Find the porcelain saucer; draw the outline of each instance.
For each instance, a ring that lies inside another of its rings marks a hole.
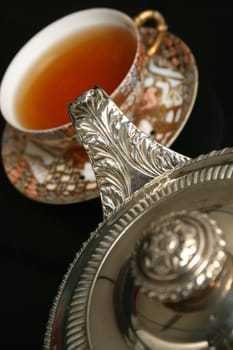
[[[7,124],[2,134],[2,158],[5,171],[10,181],[18,191],[27,197],[39,202],[51,204],[68,204],[81,202],[98,197],[99,193],[93,171],[86,152],[80,145],[67,152],[57,150],[37,143],[32,138],[16,130]],[[142,98],[136,107],[136,111],[133,120],[134,124],[164,146],[170,147],[185,126],[193,107],[197,93],[198,83],[198,72],[194,56],[187,45],[179,38],[167,31],[158,53],[147,62],[144,74]],[[149,46],[156,35],[156,30],[152,28],[141,28],[142,34],[145,46]]]

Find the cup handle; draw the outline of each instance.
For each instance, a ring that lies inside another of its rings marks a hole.
[[[150,20],[154,20],[156,24],[156,28],[158,32],[155,42],[153,43],[147,51],[146,54],[148,57],[152,57],[157,51],[159,47],[168,28],[165,20],[161,13],[159,11],[151,10],[147,10],[138,14],[134,19],[135,25],[139,28],[145,23]]]

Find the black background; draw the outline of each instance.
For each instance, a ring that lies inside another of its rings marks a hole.
[[[33,2],[26,3],[22,1],[13,3],[9,1],[1,5],[0,16],[0,75],[2,76],[7,66],[19,48],[34,34],[52,21],[71,12],[90,7],[110,7],[122,10],[131,16],[137,15],[140,11],[151,8],[157,9],[164,15],[169,27],[169,31],[181,38],[191,49],[196,59],[199,72],[199,88],[195,105],[187,124],[172,148],[191,157],[217,149],[233,146],[231,135],[233,130],[232,95],[233,68],[232,35],[233,12],[230,8],[230,1],[213,2],[209,1],[167,1],[163,0],[153,1],[124,1],[122,5],[117,1],[62,1]],[[52,302],[63,275],[81,244],[102,219],[102,210],[99,198],[84,203],[56,206],[34,202],[20,194],[9,182],[0,163],[0,218],[1,222],[0,237],[0,316],[1,320],[0,337],[0,349],[13,349],[18,348],[34,350],[42,348],[45,327]],[[5,123],[4,119],[0,116],[0,129],[1,135]]]

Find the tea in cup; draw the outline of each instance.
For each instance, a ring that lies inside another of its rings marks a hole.
[[[6,172],[10,180],[21,193],[37,201],[56,204],[74,203],[96,197],[98,193],[95,177],[92,171],[87,154],[80,143],[71,123],[67,109],[68,104],[85,91],[97,84],[106,91],[118,106],[129,118],[133,115],[136,103],[141,93],[143,71],[148,55],[152,55],[157,49],[167,28],[163,17],[158,11],[145,11],[134,19],[120,11],[108,8],[92,8],[72,13],[57,20],[41,30],[25,44],[12,60],[3,77],[0,88],[0,107],[7,124],[3,139],[3,161]],[[139,27],[151,18],[155,21],[158,34],[147,53],[145,51],[140,32]]]

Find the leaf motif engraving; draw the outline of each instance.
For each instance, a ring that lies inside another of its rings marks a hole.
[[[185,162],[188,158],[173,151],[159,144],[148,135],[137,128],[121,111],[104,91],[97,87],[88,91],[76,99],[69,107],[69,112],[73,123],[90,158],[99,188],[102,202],[104,217],[108,217],[117,208],[136,190],[153,178],[163,174],[167,171],[172,169],[177,165]]]
[[[70,107],[70,113],[73,118],[73,124],[78,132],[83,144],[89,155],[99,188],[103,207],[104,216],[107,217],[117,207],[122,203],[122,198],[126,198],[131,194],[130,177],[128,173],[124,171],[124,162],[121,158],[121,154],[116,154],[116,151],[112,152],[111,150],[113,146],[112,135],[113,134],[115,138],[118,133],[117,129],[119,125],[113,123],[115,110],[109,107],[108,100],[102,98],[102,94],[98,94],[94,100],[90,98],[82,101],[78,100],[77,104],[73,103]]]
[[[173,169],[176,165],[184,162],[187,158],[162,146],[153,140],[146,134],[138,130],[132,123],[128,122],[127,124],[122,124],[122,129],[120,133],[120,140],[119,145],[121,149],[121,152],[128,156],[127,161],[134,167],[143,174],[148,177],[153,178],[157,176],[161,175],[167,171]]]

